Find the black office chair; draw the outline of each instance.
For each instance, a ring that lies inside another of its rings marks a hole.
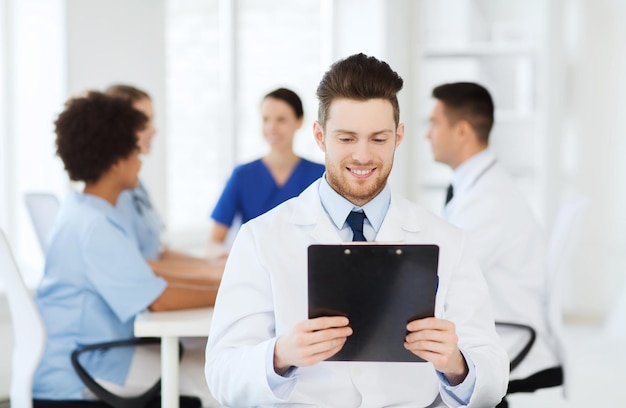
[[[155,384],[140,395],[128,397],[122,397],[112,393],[103,387],[93,379],[79,362],[79,356],[83,353],[120,347],[135,347],[145,345],[152,345],[161,343],[158,338],[138,338],[128,340],[103,343],[89,345],[77,348],[71,355],[71,362],[76,372],[85,385],[99,400],[33,400],[33,408],[60,408],[64,407],[75,408],[147,408],[153,400],[158,400],[160,393],[160,378]],[[182,346],[180,355],[182,356]]]
[[[513,393],[528,392],[533,392],[540,389],[558,386],[563,384],[563,371],[561,366],[540,371],[524,379],[510,381],[507,390],[507,396]],[[522,324],[507,322],[496,322],[496,327],[512,329],[522,331],[528,333],[528,338],[525,344],[510,361],[510,371],[513,371],[523,360],[527,356],[535,342],[536,338],[536,331],[530,326]],[[505,397],[495,408],[508,408],[508,402],[505,395]]]
[[[160,396],[161,383],[160,379],[150,388],[140,395],[132,397],[121,397],[110,392],[103,387],[93,379],[79,362],[79,356],[84,353],[98,350],[102,350],[114,347],[135,347],[143,345],[147,345],[160,344],[160,338],[135,338],[129,340],[104,343],[90,345],[77,348],[71,355],[72,364],[75,370],[87,388],[102,401],[114,408],[133,408],[138,407],[153,408],[157,408],[161,407],[161,394]],[[201,408],[201,401],[199,398],[190,396],[181,396],[179,403],[180,408]],[[179,361],[181,360],[184,352],[182,345],[179,342]],[[53,408],[51,407],[40,407],[43,408]]]
[[[517,330],[528,333],[528,339],[522,348],[518,352],[510,361],[510,371],[513,371],[522,361],[527,355],[530,351],[536,339],[536,331],[530,326],[522,324],[507,322],[503,322],[495,321],[496,328],[507,328]]]

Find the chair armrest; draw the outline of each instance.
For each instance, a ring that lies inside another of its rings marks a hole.
[[[132,339],[124,340],[93,344],[78,347],[72,352],[71,357],[72,365],[78,375],[88,389],[101,400],[116,408],[135,408],[144,407],[152,400],[158,397],[161,387],[161,379],[159,378],[156,383],[145,392],[137,396],[129,397],[123,397],[113,394],[98,383],[92,377],[79,362],[79,357],[82,353],[90,351],[121,347],[134,347],[155,344],[160,344],[160,338],[134,338]],[[182,359],[183,349],[179,342],[179,360]]]
[[[512,328],[519,329],[529,332],[529,339],[521,350],[515,357],[511,359],[510,364],[510,369],[511,371],[518,366],[530,351],[536,339],[536,331],[530,326],[522,324],[509,322],[505,322],[495,321],[496,326],[508,327]]]

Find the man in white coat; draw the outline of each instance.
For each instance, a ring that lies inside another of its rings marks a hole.
[[[206,375],[210,390],[223,405],[237,407],[266,406],[371,407],[395,406],[416,407],[493,407],[503,398],[508,380],[508,360],[495,331],[488,291],[478,265],[468,250],[464,233],[423,209],[392,193],[387,184],[396,148],[404,138],[404,125],[399,123],[399,109],[396,95],[404,81],[385,63],[361,53],[336,62],[324,76],[317,90],[319,115],[314,127],[314,137],[326,157],[326,173],[299,196],[286,202],[243,226],[232,247],[217,298],[206,352]],[[438,245],[440,249],[435,316],[409,322],[403,347],[427,361],[413,363],[324,361],[338,352],[352,333],[348,318],[337,316],[308,319],[307,284],[307,247],[313,244],[336,244],[356,238],[346,220],[351,211],[366,213],[362,234],[367,241]]]
[[[478,84],[462,82],[440,85],[431,92],[436,101],[431,117],[431,125],[427,135],[436,161],[446,164],[454,170],[444,210],[444,219],[469,232],[472,244],[478,255],[480,264],[490,290],[496,322],[508,322],[530,326],[536,333],[536,339],[525,358],[511,370],[509,392],[530,391],[538,385],[553,386],[562,382],[562,371],[555,356],[554,345],[547,326],[547,312],[544,307],[546,298],[545,243],[543,233],[525,198],[488,148],[489,136],[494,120],[494,104],[488,91]],[[517,329],[510,329],[496,325],[512,358],[528,337],[527,332]]]

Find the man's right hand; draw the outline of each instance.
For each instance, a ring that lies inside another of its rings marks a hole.
[[[349,321],[347,317],[337,316],[321,317],[307,320],[297,323],[290,332],[286,333],[279,337],[276,343],[274,353],[274,370],[280,375],[293,366],[300,367],[313,365],[325,360],[339,352],[352,332],[352,328],[348,327]]]

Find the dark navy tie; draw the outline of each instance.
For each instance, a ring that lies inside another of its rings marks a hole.
[[[454,192],[452,184],[450,184],[447,189],[446,198],[445,204],[447,205],[451,200],[453,198]]]
[[[346,220],[346,221],[351,228],[353,232],[353,237],[352,241],[366,241],[363,232],[363,225],[365,217],[365,212],[359,212],[351,211]]]

